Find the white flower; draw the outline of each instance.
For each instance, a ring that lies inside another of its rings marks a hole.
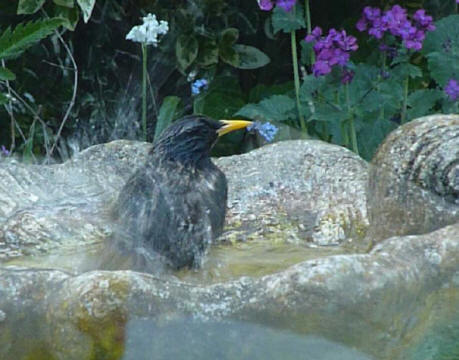
[[[134,41],[152,45],[157,46],[158,40],[158,35],[162,35],[167,33],[169,29],[168,26],[168,22],[162,20],[158,22],[155,14],[149,14],[143,18],[143,25],[134,26],[128,34],[127,33],[126,39]]]

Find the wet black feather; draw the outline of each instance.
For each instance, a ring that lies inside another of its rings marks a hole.
[[[174,123],[165,130],[155,144],[147,163],[135,172],[122,189],[114,208],[114,215],[124,234],[128,234],[129,247],[134,248],[141,247],[159,254],[174,268],[199,266],[203,255],[211,242],[222,233],[225,216],[227,196],[227,183],[225,175],[211,161],[209,152],[218,138],[217,131],[222,125],[207,118],[198,116],[191,116]]]

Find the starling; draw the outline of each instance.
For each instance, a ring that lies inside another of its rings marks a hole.
[[[203,116],[188,116],[168,126],[160,136],[153,146],[150,156],[146,163],[133,174],[121,191],[114,208],[114,215],[124,234],[128,234],[128,247],[158,254],[173,268],[192,267],[199,267],[203,255],[211,242],[222,233],[226,211],[227,191],[227,181],[225,175],[210,159],[210,151],[220,136],[232,131],[247,127],[252,122],[240,120],[225,120],[215,121]]]

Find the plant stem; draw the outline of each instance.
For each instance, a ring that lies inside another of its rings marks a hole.
[[[305,0],[305,13],[307,30],[307,34],[311,34],[312,29],[311,20],[310,7],[309,0]],[[311,65],[314,64],[315,60],[315,55],[313,51],[311,51]]]
[[[382,74],[386,73],[385,72],[386,64],[386,57],[385,52],[381,52],[382,60]],[[384,118],[384,105],[382,105],[380,111],[380,120],[383,120]],[[380,80],[382,81],[382,75],[379,76]],[[380,87],[378,83],[378,89],[377,89],[379,92]]]
[[[298,63],[297,52],[296,39],[296,35],[295,31],[291,31],[291,38],[292,58],[294,78],[294,82],[296,98],[296,102],[298,114],[300,122],[300,126],[303,132],[307,133],[306,125],[301,109],[299,97],[300,84],[299,77]]]
[[[6,85],[9,97],[8,104],[5,104],[5,108],[10,117],[11,141],[10,147],[10,151],[11,153],[14,151],[15,147],[15,125],[16,123],[12,104],[12,100],[10,84],[8,80],[5,80]],[[3,68],[5,68],[5,62],[2,58],[1,63]]]
[[[143,62],[142,71],[142,123],[143,137],[146,142],[147,140],[147,122],[146,118],[147,106],[146,99],[147,101],[146,94],[147,72],[147,45],[144,43],[142,43],[142,58]]]
[[[312,30],[311,23],[310,11],[309,0],[305,0],[305,13],[306,17],[307,33],[310,34]]]
[[[347,129],[347,125],[345,121],[342,121],[341,124],[341,133],[343,140],[343,145],[347,148],[349,148],[349,135]]]
[[[68,55],[71,61],[73,68],[74,73],[73,90],[71,99],[57,132],[55,138],[55,140],[49,151],[47,158],[45,159],[45,163],[49,162],[54,150],[56,147],[60,138],[61,134],[68,119],[71,113],[71,111],[75,104],[78,86],[78,69],[77,65],[70,48],[64,40],[60,33],[55,29],[55,33],[59,40],[62,44]]]
[[[358,146],[355,128],[354,123],[354,117],[350,104],[349,89],[349,85],[348,82],[345,86],[346,99],[348,115],[349,117],[349,130],[351,138],[352,150],[357,154],[359,154]]]
[[[409,79],[408,75],[405,79],[404,84],[404,89],[403,100],[401,116],[401,124],[407,123],[406,122],[406,117],[407,105],[407,101],[409,86]]]
[[[352,116],[350,119],[350,124],[349,122],[351,137],[352,149],[358,156],[359,154],[358,146],[355,128],[354,124],[354,120],[353,115]]]

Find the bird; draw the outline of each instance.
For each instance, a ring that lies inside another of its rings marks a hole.
[[[220,137],[230,132],[248,127],[253,122],[244,120],[222,120],[216,121],[202,115],[190,115],[174,122],[165,129],[154,144],[145,164],[135,171],[121,190],[113,208],[112,214],[130,243],[124,242],[123,248],[139,249],[156,254],[169,266],[175,269],[200,267],[205,253],[209,246],[223,231],[226,209],[228,187],[225,175],[211,160],[210,151]]]

